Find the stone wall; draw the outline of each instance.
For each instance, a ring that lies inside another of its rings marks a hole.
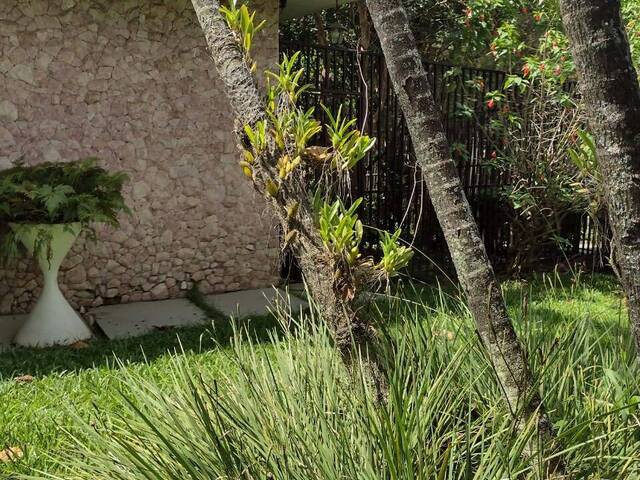
[[[97,243],[81,239],[68,257],[60,277],[63,290],[75,306],[97,306],[102,304],[178,297],[196,281],[204,292],[226,291],[267,285],[277,280],[279,246],[273,224],[239,168],[229,105],[211,61],[189,0],[1,0],[0,5],[0,169],[22,155],[27,163],[76,159],[95,155],[106,168],[126,170],[132,179],[125,192],[134,215],[122,217],[122,227],[117,230],[99,226]],[[40,280],[32,261],[24,261],[0,274],[0,314],[27,310],[39,293]],[[256,0],[259,13],[269,24],[257,42],[254,56],[264,68],[277,62],[278,0]]]

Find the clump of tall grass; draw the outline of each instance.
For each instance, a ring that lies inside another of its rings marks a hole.
[[[380,304],[380,315],[395,321],[384,334],[390,389],[387,405],[377,404],[362,377],[355,379],[346,372],[326,331],[312,312],[299,318],[282,308],[276,312],[285,328],[262,344],[236,329],[229,350],[229,373],[222,378],[212,378],[207,371],[189,369],[178,354],[172,363],[170,388],[163,387],[129,372],[122,379],[128,388],[118,415],[96,413],[95,419],[77,419],[81,430],[73,434],[77,447],[62,458],[64,468],[57,478],[126,480],[149,479],[363,479],[542,479],[541,459],[526,458],[527,445],[536,437],[532,426],[517,429],[501,399],[500,392],[462,304],[440,292],[433,302],[420,292]],[[533,370],[540,376],[540,390],[565,450],[570,478],[640,478],[639,368],[630,357],[628,340],[573,312],[563,321],[547,322],[543,304],[520,309],[519,332],[529,349]]]

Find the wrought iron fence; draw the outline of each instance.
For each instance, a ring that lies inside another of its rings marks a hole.
[[[367,241],[375,255],[375,229],[394,229],[401,226],[406,239],[441,267],[449,265],[449,256],[440,227],[415,160],[407,127],[392,87],[383,56],[377,52],[358,52],[344,48],[283,44],[280,52],[289,56],[299,50],[301,66],[305,69],[303,81],[311,86],[301,100],[304,107],[313,107],[320,120],[326,120],[321,103],[334,112],[341,106],[344,113],[357,120],[363,131],[377,139],[375,150],[355,168],[351,178],[351,196],[365,199],[359,211],[363,222],[372,228]],[[491,143],[478,124],[478,119],[457,115],[459,104],[475,105],[477,112],[483,112],[484,94],[480,89],[468,89],[463,86],[472,81],[483,81],[485,91],[501,89],[506,75],[501,71],[463,67],[425,62],[436,101],[440,104],[447,135],[454,152],[465,153],[457,156],[460,177],[489,254],[495,264],[499,265],[505,262],[513,245],[509,222],[509,209],[500,194],[509,180],[491,165]],[[588,219],[578,215],[567,220],[562,236],[570,242],[563,255],[602,256],[606,242]]]

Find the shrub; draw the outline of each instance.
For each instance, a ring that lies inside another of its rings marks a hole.
[[[501,192],[508,210],[512,250],[509,255],[512,271],[529,270],[550,252],[563,252],[569,243],[566,237],[568,224],[588,211],[601,210],[600,199],[594,194],[598,187],[593,185],[594,175],[585,176],[585,169],[576,164],[571,152],[578,149],[582,152],[582,133],[586,125],[584,111],[574,94],[575,86],[570,80],[574,74],[574,67],[568,49],[568,42],[561,32],[549,29],[532,45],[527,45],[513,25],[509,24],[498,29],[498,36],[493,45],[493,53],[499,58],[509,58],[510,72],[499,90],[486,92],[481,78],[465,82],[465,87],[472,92],[460,110],[461,115],[474,117],[490,143],[486,153],[487,163],[498,172],[504,186]],[[476,108],[477,91],[484,92],[484,108]]]

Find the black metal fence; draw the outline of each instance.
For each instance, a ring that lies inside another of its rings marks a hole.
[[[303,82],[312,86],[302,99],[303,107],[316,107],[317,116],[325,115],[319,104],[324,104],[333,111],[342,106],[343,112],[356,119],[364,132],[378,139],[371,154],[356,167],[351,179],[351,195],[364,198],[359,214],[364,223],[375,228],[391,230],[401,226],[405,236],[416,248],[441,266],[447,266],[449,258],[445,242],[415,159],[408,131],[389,78],[383,55],[376,52],[362,52],[336,47],[281,45],[281,53],[289,55],[301,51],[300,61],[305,70]],[[426,63],[436,101],[440,104],[449,141],[453,148],[463,152],[458,161],[459,174],[488,251],[494,263],[499,265],[506,260],[512,243],[508,207],[501,198],[501,190],[508,180],[490,165],[492,148],[477,121],[455,114],[460,104],[480,106],[484,104],[484,93],[479,89],[474,91],[464,87],[468,82],[482,81],[485,91],[500,89],[506,75],[502,71],[457,67],[442,64]],[[603,242],[588,219],[578,216],[567,221],[562,236],[572,244],[563,254],[568,256],[600,254]],[[373,230],[368,243],[374,246],[377,236]]]

